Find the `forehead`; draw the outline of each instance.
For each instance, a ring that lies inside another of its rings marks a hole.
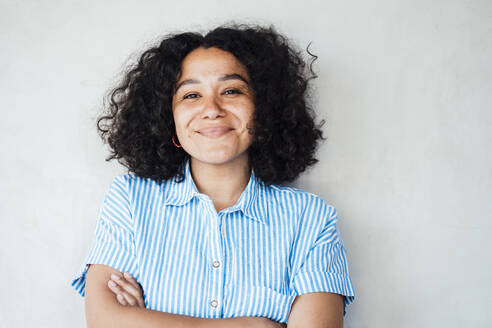
[[[204,77],[208,75],[221,75],[235,73],[248,76],[247,71],[244,65],[231,53],[215,47],[209,48],[198,48],[189,53],[184,59],[181,64],[181,75],[180,80],[187,78],[195,78]]]

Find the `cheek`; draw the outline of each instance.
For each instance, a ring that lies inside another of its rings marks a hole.
[[[177,109],[173,111],[173,115],[174,121],[176,128],[176,130],[180,130],[180,131],[184,130],[188,126],[191,119],[191,115],[185,111],[179,110],[181,109]]]
[[[242,122],[247,122],[251,120],[253,120],[255,109],[254,103],[250,101],[246,100],[235,104],[232,104],[230,108],[234,113],[234,115],[238,117]]]
[[[253,102],[249,102],[247,108],[247,114],[249,119],[252,120],[253,120],[254,115],[255,111],[255,106]]]
[[[246,123],[246,127],[249,128],[253,128],[254,126],[254,107],[253,107],[249,109],[250,110],[244,113],[245,114],[243,119]]]

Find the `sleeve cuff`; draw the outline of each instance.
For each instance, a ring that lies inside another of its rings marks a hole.
[[[100,252],[94,251],[98,248],[94,248],[87,257],[83,265],[74,279],[73,279],[71,284],[79,294],[83,297],[85,296],[86,275],[90,264],[101,264],[109,266],[121,272],[128,272],[138,280],[138,268],[135,260],[132,255],[125,253],[120,253],[114,252],[115,248],[111,244],[106,244],[101,248],[112,251],[105,254],[112,254],[112,256],[102,256]]]
[[[344,317],[346,313],[346,306],[354,302],[355,296],[354,290],[350,278],[344,275],[322,271],[310,271],[306,272],[300,272],[294,277],[293,284],[293,289],[296,296],[308,293],[317,292],[329,292],[339,294],[344,296]]]

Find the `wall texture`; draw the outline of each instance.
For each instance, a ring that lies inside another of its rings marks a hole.
[[[491,1],[354,0],[318,1],[147,1],[0,1],[0,181],[0,221],[0,327],[85,327],[83,300],[69,285],[88,251],[102,197],[113,176],[125,171],[120,165],[103,161],[107,153],[93,128],[105,91],[116,81],[123,65],[165,32],[193,29],[203,30],[233,18],[243,22],[272,23],[304,49],[312,40],[311,50],[320,57],[314,66],[320,77],[314,83],[315,105],[319,118],[325,118],[326,141],[319,150],[320,163],[295,182],[295,186],[317,193],[337,208],[357,298],[349,308],[344,327],[487,327],[491,321],[492,224],[492,9]]]

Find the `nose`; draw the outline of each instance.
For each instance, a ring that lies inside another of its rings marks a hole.
[[[206,118],[215,119],[218,117],[222,117],[226,114],[218,99],[214,96],[209,96],[211,97],[207,97],[206,101],[204,103],[204,107],[202,111],[202,118]]]

